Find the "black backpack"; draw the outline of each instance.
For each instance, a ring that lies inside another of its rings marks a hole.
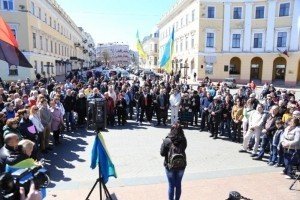
[[[185,168],[186,166],[186,158],[183,153],[181,149],[177,147],[171,142],[171,145],[168,154],[168,165],[167,163],[168,169],[173,170],[181,170]]]

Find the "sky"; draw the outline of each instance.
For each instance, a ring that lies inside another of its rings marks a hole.
[[[140,39],[142,40],[144,36],[148,35],[154,31],[157,24],[160,20],[163,14],[165,14],[177,0],[56,0],[60,5],[79,27],[83,27],[85,31],[91,34],[96,44],[110,42],[116,42],[129,44],[131,48],[135,50],[136,36],[137,29],[139,31]]]

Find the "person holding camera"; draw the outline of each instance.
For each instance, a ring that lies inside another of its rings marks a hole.
[[[174,200],[174,194],[175,196],[175,200],[179,200],[181,195],[181,183],[184,173],[186,166],[186,155],[185,151],[187,147],[187,141],[184,134],[182,127],[176,122],[172,127],[170,132],[167,137],[163,141],[160,151],[161,156],[165,157],[164,161],[164,165],[169,185],[168,194],[168,200]]]

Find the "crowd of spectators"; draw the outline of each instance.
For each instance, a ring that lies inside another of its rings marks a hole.
[[[150,78],[144,77],[144,81],[137,76],[132,80],[128,80],[117,75],[108,79],[98,73],[88,72],[86,81],[75,75],[68,76],[65,82],[58,82],[54,78],[18,81],[8,83],[0,82],[0,143],[2,147],[0,151],[0,167],[1,172],[5,171],[8,158],[15,154],[23,154],[17,151],[18,141],[28,140],[34,144],[31,153],[24,157],[37,160],[61,143],[62,132],[71,132],[85,127],[87,115],[87,101],[96,98],[102,98],[106,100],[107,118],[107,129],[119,126],[126,129],[127,120],[135,120],[140,127],[146,122],[153,126],[167,126],[169,118],[172,126],[179,121],[183,127],[194,126],[201,131],[208,131],[213,139],[226,138],[234,142],[242,143],[243,147],[240,152],[250,152],[254,160],[262,160],[268,152],[268,164],[280,167],[285,167],[283,173],[292,178],[292,165],[300,160],[300,129],[299,124],[300,110],[300,101],[296,101],[294,92],[284,89],[278,90],[271,84],[264,84],[262,94],[256,93],[256,86],[254,82],[240,87],[235,94],[224,84],[213,84],[207,77],[199,85],[189,85],[186,80],[180,83],[180,74],[166,75],[160,78]]]

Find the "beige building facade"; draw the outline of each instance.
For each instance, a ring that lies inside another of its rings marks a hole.
[[[196,21],[194,39],[194,44],[196,51],[195,66],[188,62],[191,58],[185,55],[189,52],[189,48],[176,52],[176,42],[175,45],[175,51],[173,55],[175,63],[179,57],[184,57],[180,59],[181,70],[183,68],[189,77],[193,71],[196,71],[199,80],[207,76],[214,80],[221,80],[227,77],[235,77],[239,83],[245,83],[254,80],[258,82],[266,82],[283,83],[286,85],[296,85],[300,80],[300,7],[300,1],[296,0],[248,0],[244,1],[238,0],[202,0],[196,1],[190,0],[181,0],[174,7],[160,22],[160,30],[164,31],[168,27],[172,27],[174,23],[171,19],[176,19],[176,21],[194,9],[196,14]],[[188,25],[182,30],[176,31],[176,22],[175,25],[175,39],[183,33],[190,33],[191,31]],[[167,43],[162,36],[159,43],[164,44]],[[176,6],[182,11],[176,12]]]
[[[29,70],[22,67],[18,67],[12,70],[6,63],[1,61],[1,65],[6,65],[8,70],[1,71],[1,77],[5,80],[10,80],[23,79],[27,77],[34,79],[36,74],[38,73],[46,77],[61,75],[64,75],[70,71],[76,69],[80,69],[87,65],[89,66],[95,59],[95,45],[93,40],[90,35],[76,25],[63,9],[59,6],[55,0],[0,0],[0,12],[5,21],[8,23],[15,34],[19,44],[19,49],[22,51],[34,68]]]
[[[147,58],[143,64],[142,62],[142,67],[146,69],[149,69],[157,71],[159,68],[159,64],[158,60],[159,56],[159,35],[158,31],[155,31],[155,32],[144,38],[142,43],[143,47],[144,50],[147,55]]]

